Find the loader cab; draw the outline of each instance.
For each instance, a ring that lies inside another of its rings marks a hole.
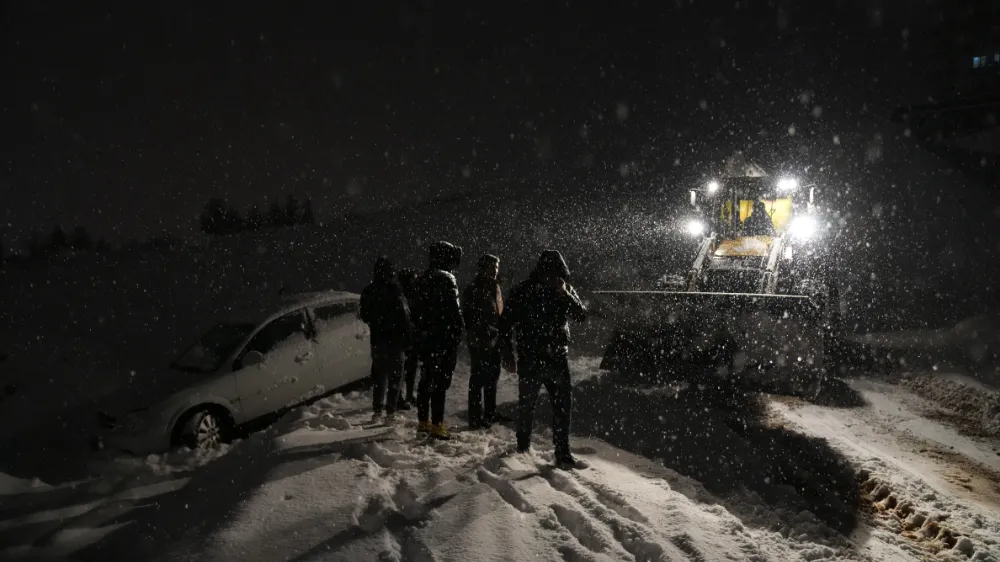
[[[764,255],[773,238],[785,235],[793,214],[802,211],[796,192],[800,187],[795,180],[785,179],[778,180],[766,177],[732,178],[711,182],[708,189],[702,190],[701,205],[710,222],[706,231],[715,233],[713,255],[718,251],[723,255],[735,251],[745,253],[746,249],[737,251],[734,247],[747,245],[751,240],[755,241],[753,255]],[[693,200],[699,199],[694,195]]]
[[[705,220],[698,257],[692,271],[692,288],[705,291],[732,292],[774,292],[781,263],[788,263],[795,258],[802,243],[810,243],[800,233],[816,225],[816,217],[811,214],[813,207],[813,185],[803,186],[796,179],[759,176],[727,178],[713,182],[694,197]]]

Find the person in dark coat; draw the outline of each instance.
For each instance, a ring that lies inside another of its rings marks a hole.
[[[506,303],[502,319],[502,337],[505,341],[516,340],[516,366],[511,365],[519,374],[519,417],[516,430],[518,452],[529,451],[533,424],[533,414],[540,390],[545,387],[549,395],[553,412],[553,436],[556,465],[565,467],[580,466],[570,452],[569,437],[572,403],[572,392],[568,358],[570,335],[568,320],[584,321],[587,316],[587,309],[572,286],[567,283],[570,273],[568,266],[560,253],[554,250],[544,250],[528,279],[513,288]],[[515,359],[511,353],[503,362],[511,364]]]
[[[776,232],[771,218],[764,203],[758,200],[753,202],[751,214],[742,222],[742,234],[745,236],[774,236]]]
[[[477,276],[465,289],[462,296],[462,308],[471,363],[471,374],[469,386],[469,423],[471,428],[486,428],[496,422],[511,421],[496,412],[497,385],[501,368],[501,355],[499,331],[503,305],[502,291],[498,281],[500,259],[496,256],[486,254],[478,260],[479,271]]]
[[[399,402],[398,409],[403,410],[409,410],[416,401],[416,378],[419,362],[419,353],[415,342],[407,349],[406,353],[404,369],[405,395],[401,395]],[[412,269],[403,268],[398,273],[398,279],[411,311],[415,309],[416,290],[419,279],[419,273]]]
[[[363,289],[360,299],[360,318],[370,327],[371,337],[373,392],[373,423],[382,421],[383,405],[387,415],[386,421],[393,421],[397,406],[400,382],[403,372],[405,350],[411,346],[412,332],[409,309],[401,288],[396,282],[393,264],[384,256],[375,261],[373,282]]]
[[[463,333],[463,322],[457,282],[454,273],[461,264],[462,248],[441,240],[431,245],[429,251],[429,267],[421,277],[417,287],[417,311],[418,345],[421,356],[421,376],[418,386],[418,432],[428,432],[435,438],[445,440],[450,438],[444,419],[445,400],[457,361],[457,354]]]

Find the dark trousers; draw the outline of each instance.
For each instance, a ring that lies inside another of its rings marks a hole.
[[[457,361],[457,349],[438,349],[436,350],[425,350],[422,354],[421,361],[422,365],[417,397],[418,421],[430,421],[434,424],[441,424],[444,418],[444,414],[446,394],[451,384],[452,377]]]
[[[406,392],[405,396],[407,400],[413,399],[416,394],[416,378],[419,361],[419,354],[415,349],[411,349],[406,352],[405,367],[405,382]]]
[[[471,371],[468,400],[469,418],[470,426],[485,420],[492,422],[496,413],[497,385],[500,374],[501,358],[499,347],[476,347],[470,346]]]
[[[373,400],[373,410],[377,413],[382,412],[384,403],[386,413],[394,413],[397,406],[401,379],[403,374],[404,362],[404,353],[402,349],[396,347],[372,345],[372,358]]]
[[[530,445],[534,412],[541,388],[545,386],[552,408],[552,423],[553,439],[556,456],[570,454],[569,439],[572,403],[572,389],[567,356],[557,356],[542,358],[524,358],[518,363],[519,381],[519,417],[517,427],[517,440],[519,448],[525,449]]]

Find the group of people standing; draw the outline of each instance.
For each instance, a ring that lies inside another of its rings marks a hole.
[[[518,451],[524,452],[530,448],[534,409],[542,386],[546,388],[553,407],[553,434],[556,464],[577,464],[568,446],[572,401],[568,354],[570,335],[568,320],[584,321],[588,310],[568,281],[571,272],[559,251],[545,249],[528,279],[513,288],[505,302],[499,280],[500,258],[489,254],[479,257],[477,276],[460,294],[456,274],[463,258],[461,248],[443,240],[430,245],[428,268],[421,274],[411,270],[397,271],[386,257],[376,259],[373,282],[362,291],[359,316],[370,327],[371,335],[374,422],[393,422],[397,410],[410,409],[412,401],[417,403],[418,431],[444,441],[451,437],[444,421],[446,400],[463,335],[468,345],[471,368],[468,399],[469,426],[480,430],[495,423],[509,421],[497,411],[497,385],[502,368],[519,375],[518,419],[516,427]],[[414,394],[418,364],[421,376]],[[401,396],[405,373],[405,396]]]

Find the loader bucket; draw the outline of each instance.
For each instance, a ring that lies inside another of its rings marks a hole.
[[[647,291],[596,291],[594,295],[613,323],[611,340],[605,350],[601,369],[633,375],[654,383],[676,380],[701,381],[736,378],[753,386],[778,392],[798,394],[818,391],[824,364],[824,343],[821,306],[808,296],[738,293]]]

